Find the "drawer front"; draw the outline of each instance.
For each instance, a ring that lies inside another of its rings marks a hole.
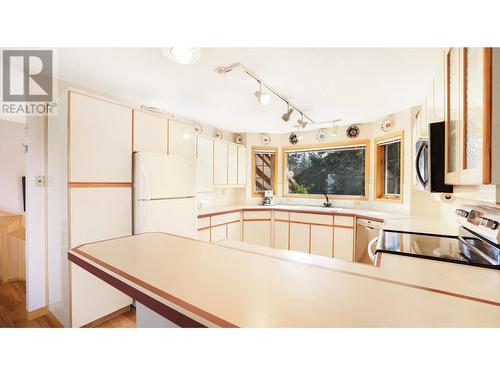
[[[334,218],[334,225],[343,226],[354,227],[354,216],[345,216],[335,215]]]
[[[289,214],[291,214],[287,211],[274,211],[274,218],[277,220],[284,220],[288,221],[289,219]]]
[[[210,227],[210,217],[205,217],[203,218],[198,218],[197,221],[197,229],[204,228]]]
[[[216,215],[212,216],[211,225],[214,226],[218,225],[232,222],[237,221],[239,221],[241,216],[240,212],[234,212],[232,213],[224,214],[220,215]]]
[[[299,213],[291,212],[290,215],[290,220],[299,222],[308,223],[320,224],[331,225],[333,224],[333,215],[321,215],[311,214]]]
[[[271,219],[271,211],[267,210],[260,210],[256,211],[244,211],[244,219]]]

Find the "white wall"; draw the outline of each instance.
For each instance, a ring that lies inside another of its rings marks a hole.
[[[25,175],[25,155],[21,146],[25,141],[25,124],[22,122],[17,122],[0,119],[0,211],[15,213],[23,212],[22,188],[21,177]]]
[[[25,219],[26,223],[26,299],[27,311],[32,311],[47,306],[46,295],[46,245],[45,210],[45,188],[35,186],[35,177],[45,175],[45,123],[43,117],[28,117],[28,151],[26,155],[26,199],[27,207]]]

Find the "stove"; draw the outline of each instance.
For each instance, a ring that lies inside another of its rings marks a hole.
[[[383,229],[380,233],[377,243],[377,249],[375,253],[389,253],[463,264],[467,265],[500,269],[500,209],[489,207],[464,205],[457,209],[455,213],[459,226],[459,236],[452,236],[441,234],[429,234],[398,231]]]

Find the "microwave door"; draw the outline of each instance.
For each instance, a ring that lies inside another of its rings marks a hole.
[[[422,142],[419,146],[416,154],[415,165],[417,183],[420,188],[424,190],[428,189],[429,179],[429,170],[428,172],[429,164],[429,148],[427,142]]]

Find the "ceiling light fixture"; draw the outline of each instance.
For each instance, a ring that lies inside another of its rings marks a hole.
[[[170,60],[180,64],[191,64],[195,63],[199,60],[201,53],[200,48],[171,47],[163,48],[164,55]]]
[[[259,103],[263,106],[264,106],[268,105],[270,101],[270,95],[262,91],[262,84],[263,83],[259,82],[259,91],[257,91],[256,90],[255,95],[257,98]]]
[[[290,119],[290,117],[294,110],[295,109],[291,108],[289,103],[287,103],[288,108],[287,112],[282,115],[282,120],[286,122],[288,122]]]
[[[336,123],[341,121],[343,119],[336,119],[332,121],[332,130],[329,134],[332,136],[337,136],[337,127]]]

